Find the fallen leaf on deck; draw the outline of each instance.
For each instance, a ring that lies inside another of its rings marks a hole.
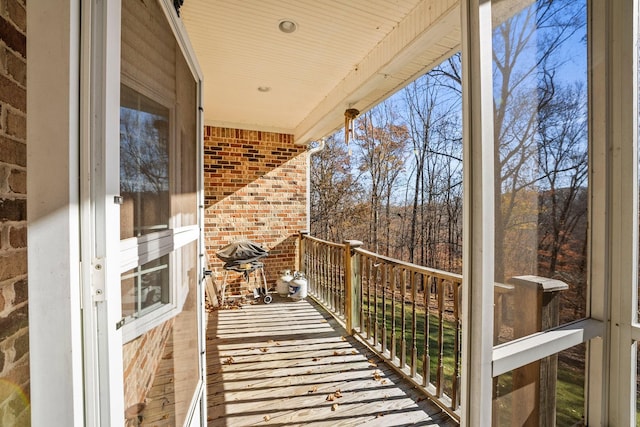
[[[375,371],[373,374],[373,379],[377,381],[380,381],[381,380],[381,376],[379,371]]]
[[[345,353],[344,351],[338,352],[339,351],[334,351],[333,355],[336,356],[344,355]]]
[[[230,364],[234,363],[234,361],[233,357],[229,356],[231,357],[229,357],[222,363],[226,364]]]
[[[308,391],[309,394],[314,393],[316,392],[318,387],[316,386],[315,386],[310,389]]]
[[[260,347],[260,351],[264,353],[269,351],[269,349],[265,347],[261,348]]]
[[[269,415],[265,415],[264,417],[264,421],[268,421],[270,420],[270,416]]]
[[[315,362],[316,362],[320,360],[320,358],[316,357],[315,357],[311,360]]]
[[[343,341],[347,341],[347,338],[345,336],[341,336],[341,340]]]
[[[329,322],[325,319],[321,320],[321,323],[325,323]]]
[[[333,393],[329,394],[326,399],[328,401],[333,401],[338,398],[341,398],[342,396],[340,389],[338,389]]]
[[[374,363],[370,363],[368,367],[371,368],[376,368],[377,366],[378,365]]]
[[[336,411],[338,407],[338,404],[336,403],[334,403],[331,408],[332,411]]]
[[[352,350],[351,353],[352,354],[354,355],[358,353],[354,350]]]
[[[385,415],[382,413],[378,414],[377,413],[376,418],[384,417],[383,416]]]

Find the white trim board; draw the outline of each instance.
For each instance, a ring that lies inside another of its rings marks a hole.
[[[492,377],[496,377],[533,362],[552,355],[597,337],[602,337],[604,330],[604,323],[594,319],[585,319],[553,329],[529,336],[494,347]]]

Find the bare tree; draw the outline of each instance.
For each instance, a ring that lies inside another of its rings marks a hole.
[[[403,167],[405,144],[408,136],[406,126],[396,124],[397,118],[390,101],[386,101],[364,114],[356,122],[356,128],[354,143],[358,148],[359,170],[367,177],[368,185],[369,202],[371,207],[369,222],[370,229],[368,242],[372,250],[380,253],[380,238],[381,230],[385,232],[383,249],[384,254],[388,254],[390,249],[390,222],[392,197],[399,174]],[[385,221],[382,227],[381,215],[384,210]]]
[[[346,237],[361,238],[360,236],[347,236],[348,231],[353,229],[350,224],[361,222],[358,218],[364,220],[361,200],[362,188],[357,179],[352,174],[350,158],[342,141],[337,140],[335,136],[328,138],[325,148],[311,158],[310,189],[311,204],[310,209],[310,219],[311,233],[323,239],[340,242]]]
[[[410,231],[408,242],[409,261],[435,267],[440,265],[440,241],[444,240],[447,217],[444,213],[454,213],[445,205],[453,200],[450,193],[453,187],[461,189],[461,144],[459,116],[461,112],[460,97],[459,93],[453,92],[437,78],[429,73],[406,87],[404,95],[412,145],[414,166],[412,174],[414,184],[412,191]]]

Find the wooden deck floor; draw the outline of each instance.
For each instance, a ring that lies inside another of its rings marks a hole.
[[[271,304],[247,305],[240,309],[210,312],[207,334],[208,425],[233,427],[261,425],[278,426],[310,425],[319,426],[350,426],[359,425],[386,426],[416,425],[425,426],[457,426],[448,416],[424,398],[392,370],[370,353],[366,347],[346,333],[332,317],[311,301],[296,302],[276,296]]]

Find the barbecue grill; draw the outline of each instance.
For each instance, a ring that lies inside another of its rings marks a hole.
[[[246,282],[249,287],[251,286],[251,273],[253,273],[254,295],[256,299],[262,297],[265,304],[269,304],[273,299],[268,293],[266,278],[264,271],[264,263],[259,260],[269,255],[268,252],[259,244],[249,240],[243,239],[231,243],[221,248],[216,254],[217,258],[224,262],[223,268],[224,274],[220,301],[224,304],[228,273],[231,271],[242,273]],[[260,277],[262,280],[262,286],[260,286]]]

